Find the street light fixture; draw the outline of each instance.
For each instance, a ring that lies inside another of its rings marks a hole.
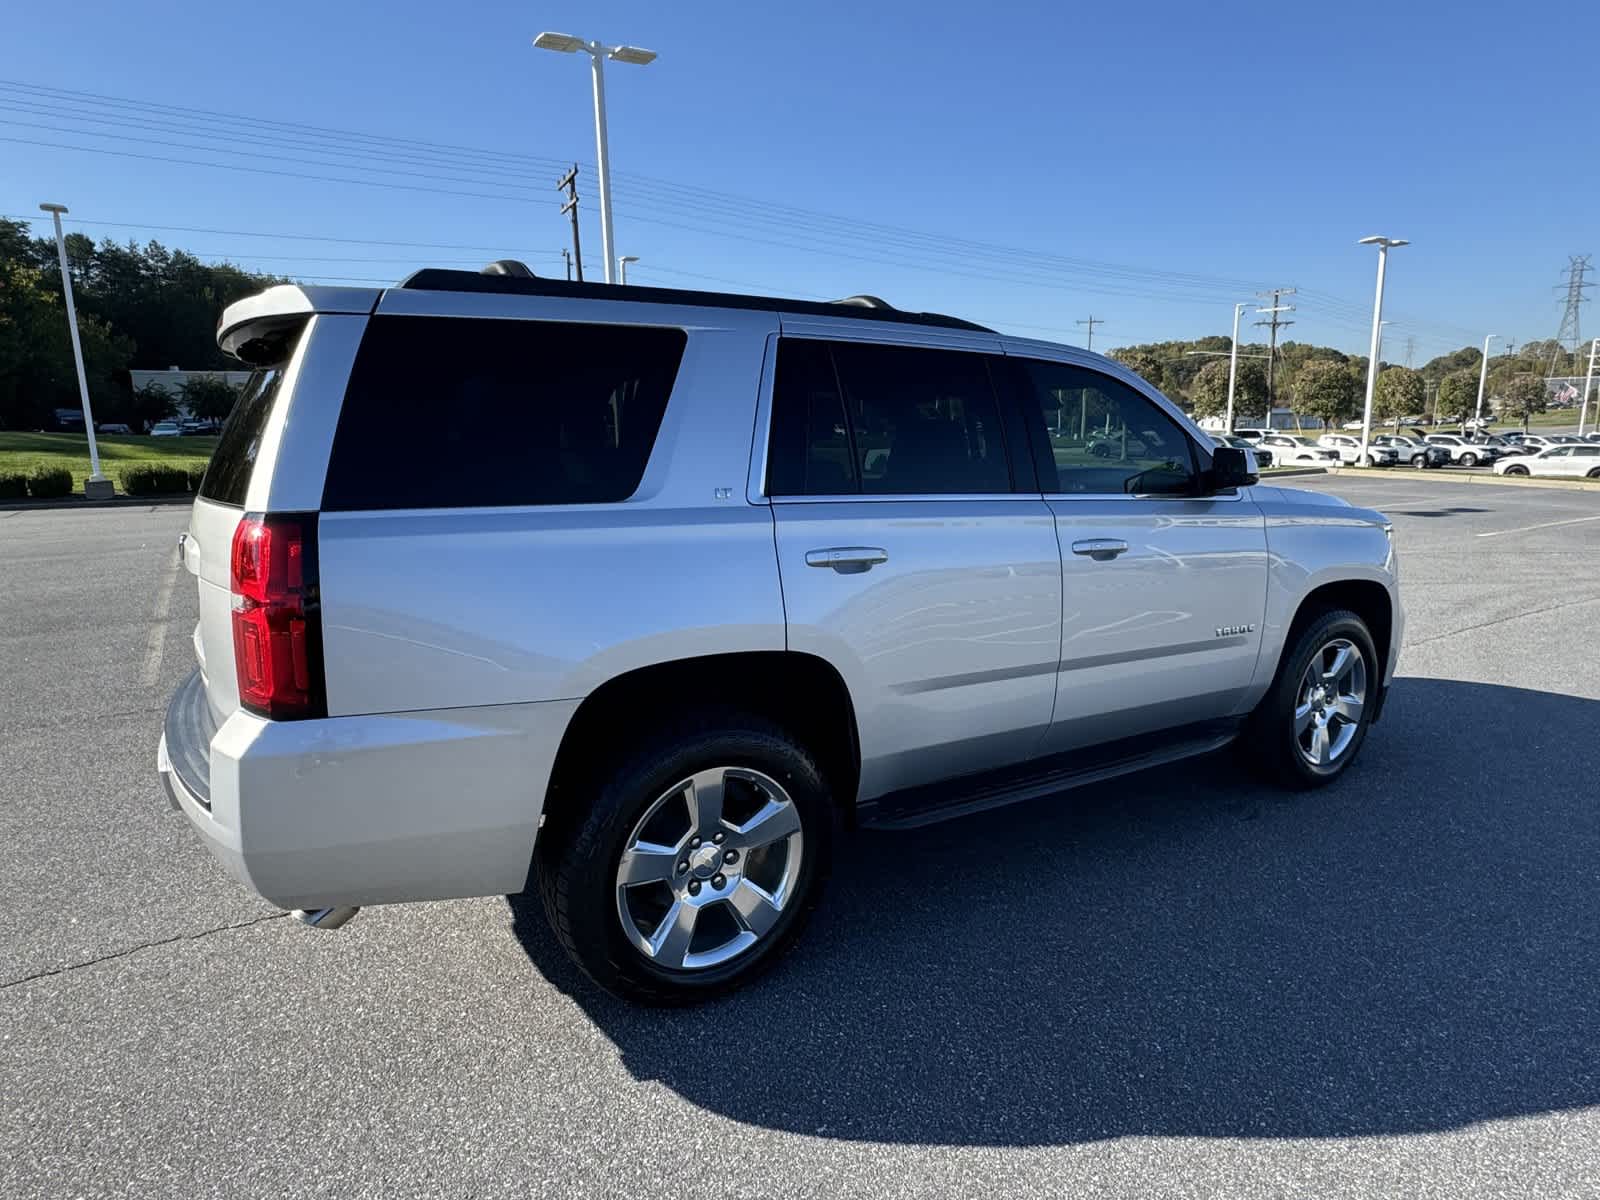
[[[635,263],[639,261],[638,256],[627,255],[618,257],[618,267],[619,283],[626,286],[626,268],[628,263]]]
[[[1361,441],[1358,464],[1364,466],[1371,465],[1369,447],[1372,411],[1378,367],[1382,322],[1382,311],[1387,253],[1391,249],[1409,244],[1408,239],[1398,239],[1381,236],[1370,236],[1358,240],[1359,245],[1378,245],[1378,261],[1373,319],[1369,355],[1369,363],[1365,394]]]
[[[644,66],[655,60],[658,55],[654,51],[627,45],[607,46],[597,41],[586,41],[571,35],[553,32],[542,32],[532,42],[536,48],[564,53],[587,52],[591,59],[597,147],[597,174],[602,232],[603,260],[607,284],[614,282],[614,260],[612,218],[604,90],[604,63],[607,58],[623,63]]]
[[[1490,341],[1498,337],[1498,334],[1491,333],[1485,336],[1483,348],[1474,422],[1474,430],[1481,430],[1482,420],[1482,412],[1485,390],[1489,348]]]
[[[64,242],[61,215],[68,212],[67,206],[51,203],[41,203],[40,209],[52,215],[71,343],[73,351],[92,470],[85,484],[85,497],[91,499],[105,499],[114,495],[114,484],[102,474],[100,464],[76,313],[70,273]]]

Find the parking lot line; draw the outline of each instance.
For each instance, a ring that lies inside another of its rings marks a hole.
[[[164,579],[156,601],[141,674],[141,686],[148,688],[156,686],[160,679],[161,665],[173,589],[182,564],[182,557],[176,557]]]
[[[1540,529],[1582,523],[1591,521],[1600,520],[1600,514],[1541,523],[1509,529],[1481,532],[1474,535],[1480,538],[1494,537],[1509,534],[1527,532]]]

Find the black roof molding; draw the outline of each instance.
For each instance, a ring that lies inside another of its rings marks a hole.
[[[456,269],[424,268],[413,273],[398,285],[404,290],[505,294],[728,308],[854,318],[991,333],[995,331],[976,323],[936,313],[909,312],[895,309],[874,296],[854,296],[841,301],[823,302],[750,295],[549,279],[515,273],[480,273]]]

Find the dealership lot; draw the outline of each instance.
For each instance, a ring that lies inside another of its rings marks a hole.
[[[1319,795],[1289,798],[1251,782],[1224,756],[920,831],[859,835],[840,856],[830,897],[796,954],[761,984],[723,1003],[678,1013],[633,1009],[594,992],[566,965],[532,902],[493,899],[368,911],[339,934],[302,930],[225,878],[158,794],[153,762],[163,704],[193,662],[194,587],[172,551],[184,508],[0,513],[0,1090],[0,1184],[6,1195],[686,1195],[1578,1195],[1600,1178],[1600,808],[1600,495],[1397,474],[1391,477],[1289,479],[1385,510],[1394,521],[1410,624],[1390,707],[1349,777]]]

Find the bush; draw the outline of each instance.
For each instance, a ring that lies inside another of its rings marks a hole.
[[[71,495],[73,491],[73,477],[68,469],[61,467],[45,467],[41,466],[34,469],[27,477],[29,493],[36,498],[53,498]]]
[[[141,464],[127,469],[120,474],[124,492],[131,496],[152,495],[187,492],[189,485],[189,473],[181,467],[152,464]]]
[[[27,475],[19,471],[0,472],[0,499],[16,499],[25,497],[27,493]]]

